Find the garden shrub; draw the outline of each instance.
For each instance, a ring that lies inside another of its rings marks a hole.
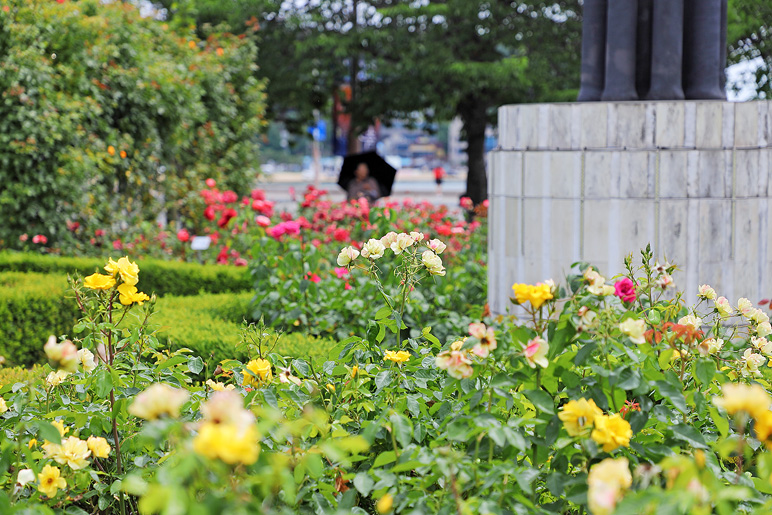
[[[36,364],[29,368],[21,366],[0,368],[0,388],[9,385],[11,386],[17,383],[35,382],[37,380],[41,379],[51,371],[49,366]]]
[[[73,298],[66,295],[67,281],[64,276],[14,272],[0,273],[0,353],[9,365],[19,365],[30,366],[43,360],[42,343],[52,334],[60,335],[71,333],[74,323],[78,317],[78,309]]]
[[[143,271],[143,279],[142,290],[149,294],[164,295],[196,295],[201,292],[214,293],[236,292],[249,290],[252,285],[246,268],[238,267],[165,261],[152,259],[138,261]],[[7,252],[0,252],[0,271],[35,272],[62,275],[78,273],[84,276],[92,274],[104,265],[104,258],[81,258],[63,257],[30,253]],[[116,251],[111,253],[116,258],[122,254]]]
[[[202,295],[191,297],[175,297],[169,296],[159,299],[151,327],[158,329],[157,336],[161,344],[172,350],[189,348],[192,355],[201,357],[210,367],[211,372],[221,361],[229,359],[245,360],[248,356],[247,346],[240,346],[241,337],[244,327],[243,322],[247,316],[251,294],[238,294]],[[285,355],[304,356],[311,361],[324,361],[327,357],[329,350],[336,346],[334,341],[303,333],[281,334],[273,352]]]
[[[0,177],[0,220],[0,247],[20,247],[28,236],[42,234],[54,245],[77,223],[118,231],[145,220],[154,221],[160,209],[167,209],[173,219],[186,212],[189,197],[208,176],[217,179],[227,187],[243,194],[258,172],[257,146],[253,140],[263,124],[264,86],[253,76],[257,51],[253,38],[241,38],[202,27],[207,39],[199,39],[194,26],[177,30],[152,16],[144,17],[132,2],[24,0],[0,0]],[[116,223],[115,213],[122,213],[121,221]]]

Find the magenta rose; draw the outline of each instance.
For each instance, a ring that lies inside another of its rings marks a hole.
[[[615,295],[620,298],[623,302],[627,302],[631,303],[635,301],[636,297],[635,286],[631,279],[627,278],[623,278],[615,283],[614,287],[615,291]]]

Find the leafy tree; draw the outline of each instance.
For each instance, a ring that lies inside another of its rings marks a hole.
[[[729,64],[735,64],[740,62],[761,59],[762,63],[756,70],[755,77],[756,95],[760,98],[772,98],[772,82],[770,78],[772,71],[772,3],[767,1],[743,0],[729,0],[728,22]]]
[[[459,115],[464,123],[469,167],[467,193],[477,203],[486,197],[487,184],[484,162],[485,127],[496,120],[496,107],[505,103],[574,99],[579,77],[580,19],[577,0],[554,2],[497,2],[470,0],[446,0],[417,3],[410,0],[358,0],[350,2],[323,0],[296,5],[276,0],[191,0],[186,4],[178,2],[178,12],[194,13],[195,22],[227,23],[236,31],[244,30],[244,22],[253,15],[259,20],[260,76],[268,80],[269,115],[299,132],[312,121],[313,110],[328,107],[336,84],[355,76],[353,99],[345,106],[352,118],[353,136],[360,134],[376,119],[409,118],[419,111],[429,121],[446,120]]]
[[[97,0],[58,3],[45,0],[0,0],[0,135],[0,218],[6,222],[0,228],[0,246],[14,246],[24,233],[46,235],[52,242],[75,221],[112,225],[116,228],[144,220],[154,220],[161,209],[180,210],[192,191],[197,191],[205,178],[212,176],[228,188],[246,191],[258,169],[254,139],[262,124],[264,90],[254,75],[256,48],[252,41],[210,31],[203,41],[190,32],[176,32],[160,21],[142,17],[131,3],[104,4]]]

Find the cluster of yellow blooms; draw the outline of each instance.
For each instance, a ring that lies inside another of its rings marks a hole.
[[[739,384],[725,384],[722,388],[723,397],[716,397],[712,400],[715,405],[724,409],[728,415],[749,416],[754,419],[754,429],[757,439],[765,443],[768,448],[772,449],[772,413],[770,409],[772,402],[766,391],[758,384],[749,385]]]
[[[632,436],[632,430],[629,423],[617,413],[606,415],[598,408],[592,399],[588,400],[582,398],[577,401],[569,401],[558,415],[569,435],[574,436],[584,436],[588,430],[592,427],[591,437],[597,444],[601,445],[604,452],[610,452],[622,446],[627,447]]]
[[[272,380],[273,376],[270,362],[261,358],[249,361],[246,366],[246,370],[243,377],[243,385],[248,386],[253,384],[258,385],[262,383],[268,383]]]
[[[87,276],[84,280],[84,287],[96,290],[109,290],[116,286],[118,276],[122,282],[117,287],[121,304],[128,305],[135,303],[142,305],[144,301],[150,300],[145,293],[138,291],[136,286],[138,279],[139,268],[137,264],[130,261],[128,257],[122,257],[116,262],[110,258],[104,268],[109,275],[97,273]]]
[[[248,465],[256,462],[260,450],[259,439],[254,415],[243,407],[243,400],[242,395],[234,391],[227,390],[215,392],[208,401],[201,406],[203,418],[197,434],[193,441],[193,448],[196,453],[211,459],[218,459],[229,464],[242,463]]]
[[[107,458],[112,450],[106,438],[91,436],[85,441],[75,436],[64,437],[69,430],[60,419],[51,423],[58,429],[62,439],[61,444],[55,444],[46,440],[42,445],[46,458],[51,458],[61,465],[66,465],[73,470],[80,470],[88,466],[88,457],[99,458]],[[62,478],[60,469],[56,466],[46,465],[38,475],[39,486],[38,490],[50,498],[55,497],[59,489],[64,489],[67,485],[66,480]],[[35,477],[26,469],[19,472],[19,482],[29,482]]]
[[[411,356],[410,352],[404,351],[386,351],[384,357],[385,360],[391,361],[397,363],[403,363],[409,360]]]
[[[539,309],[544,302],[553,299],[552,286],[547,283],[540,283],[536,285],[522,284],[517,283],[512,286],[517,304],[523,304],[529,300],[534,309]]]

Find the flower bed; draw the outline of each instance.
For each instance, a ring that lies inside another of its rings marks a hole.
[[[612,284],[588,265],[580,264],[565,284],[515,285],[512,294],[519,317],[475,320],[464,336],[441,342],[427,328],[414,335],[406,331],[404,306],[432,279],[443,281],[444,255],[436,243],[404,232],[344,248],[336,261],[358,281],[374,283],[377,294],[366,301],[379,306],[365,334],[344,339],[324,364],[271,352],[278,337],[262,325],[249,327],[242,336],[250,360],[226,360],[212,371],[197,356],[160,352],[157,339],[145,328],[154,308],[152,302],[121,302],[119,289],[137,276],[130,263],[88,283],[97,289],[73,288],[85,316],[73,343],[52,341],[45,347],[52,369],[46,381],[35,380],[1,387],[3,478],[0,506],[21,510],[42,506],[100,512],[423,513],[768,513],[772,507],[771,413],[766,355],[771,353],[769,316],[743,298],[734,306],[706,286],[700,289],[700,303],[688,308],[672,293],[672,266],[655,264],[647,250],[639,267],[627,260],[627,278]],[[382,287],[386,267],[404,283],[397,296]],[[128,335],[115,326],[122,317],[137,317],[138,327]],[[203,372],[208,380],[201,385],[190,378]]]

